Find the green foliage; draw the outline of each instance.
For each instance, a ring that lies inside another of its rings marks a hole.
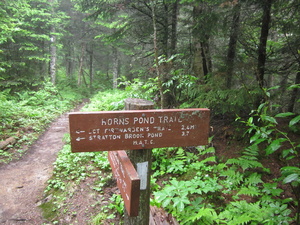
[[[261,145],[266,146],[264,149],[266,155],[274,154],[277,151],[281,150],[281,157],[285,160],[289,160],[294,158],[298,156],[298,153],[296,149],[299,144],[292,141],[287,132],[282,131],[276,127],[278,123],[277,124],[276,118],[287,118],[296,114],[292,113],[280,113],[274,116],[269,115],[268,110],[268,103],[264,103],[259,106],[257,110],[253,110],[250,118],[246,121],[241,121],[249,127],[247,133],[252,135],[250,139],[250,143],[252,144],[252,148],[256,148],[258,150]],[[300,117],[297,116],[289,121],[289,127],[292,128],[299,122]],[[285,146],[285,149],[282,149],[282,146]]]
[[[285,167],[281,168],[282,174],[284,178],[283,181],[285,183],[290,183],[294,186],[299,186],[300,182],[300,168],[296,167],[294,167],[288,166],[290,167]]]
[[[60,151],[57,159],[55,163],[54,162],[55,169],[53,173],[54,176],[53,179],[49,180],[47,190],[51,190],[52,188],[57,189],[65,190],[65,185],[64,181],[67,180],[72,180],[76,182],[77,183],[85,179],[87,175],[88,177],[88,171],[92,169],[86,166],[91,159],[93,155],[92,153],[88,153],[72,154],[71,152],[70,145],[65,145],[63,149]]]
[[[1,17],[0,27],[6,29],[0,29],[1,34],[0,47],[0,76],[4,81],[0,81],[0,90],[7,88],[11,88],[13,93],[28,88],[32,88],[36,83],[44,80],[44,75],[49,59],[49,52],[48,48],[50,44],[50,27],[56,27],[56,37],[61,36],[60,28],[65,18],[64,13],[60,12],[54,13],[53,8],[57,8],[57,4],[50,4],[49,1],[43,0],[19,0],[12,2],[6,1],[1,3],[1,15],[4,14],[4,22]]]
[[[102,92],[100,92],[94,95],[91,99],[91,103],[85,106],[82,110],[85,111],[109,111],[120,110],[124,109],[124,100],[131,95],[127,94],[129,93],[116,89],[114,90],[110,90]]]
[[[39,90],[35,91],[26,91],[15,93],[15,97],[10,95],[10,90],[8,89],[0,93],[0,112],[1,110],[0,119],[0,141],[13,136],[16,138],[17,142],[13,148],[17,149],[24,143],[29,146],[37,137],[39,133],[45,129],[50,122],[62,113],[73,107],[82,97],[73,90],[69,92],[69,96],[74,93],[72,97],[65,96],[65,91],[60,91],[49,82],[40,83]],[[18,157],[18,153],[23,153],[23,149],[19,149],[19,151],[15,152],[8,151],[0,153],[0,161],[8,161],[14,157]]]
[[[227,206],[225,211],[220,214],[220,219],[227,222],[226,224],[250,224],[248,223],[255,224],[289,224],[290,219],[289,216],[291,211],[287,209],[287,204],[281,204],[278,202],[269,201],[263,202],[258,201],[254,203],[249,203],[244,200],[232,202]]]
[[[48,184],[45,193],[53,198],[53,204],[49,206],[58,214],[65,212],[61,209],[66,206],[65,199],[60,200],[63,192],[69,194],[65,198],[70,198],[74,193],[73,185],[78,185],[86,179],[96,177],[96,181],[91,185],[90,184],[91,191],[96,192],[97,195],[104,193],[105,188],[111,181],[112,175],[110,171],[110,165],[107,156],[107,152],[72,153],[70,144],[69,135],[65,137],[67,143],[59,153],[56,161],[54,164],[53,176],[48,180]],[[128,93],[118,90],[110,90],[98,93],[92,98],[90,103],[85,106],[83,110],[88,111],[96,111],[121,110],[124,106],[123,100],[125,99]],[[123,215],[124,211],[124,203],[121,196],[114,194],[107,202],[107,204],[101,206],[101,212],[91,219],[92,224],[102,224],[107,220],[115,218],[115,214]]]
[[[157,172],[153,175],[155,176],[158,175],[162,175],[170,173],[182,174],[188,171],[186,165],[196,160],[198,158],[193,154],[185,151],[183,148],[179,147],[180,148],[169,148],[157,149],[153,149],[153,156],[155,160],[154,161],[151,168]],[[165,158],[166,153],[168,156],[168,158]]]
[[[121,215],[125,214],[124,213],[124,203],[123,198],[119,195],[114,194],[111,198],[110,197],[111,202],[108,206],[108,208],[113,209],[115,212],[115,210]]]
[[[288,207],[288,203],[290,199],[281,199],[283,190],[277,187],[280,185],[276,182],[267,183],[263,181],[262,176],[270,170],[263,167],[258,161],[257,149],[247,148],[240,158],[236,159],[228,159],[226,163],[217,163],[214,154],[214,150],[211,146],[210,148],[198,148],[198,152],[188,154],[196,154],[198,158],[205,158],[201,161],[193,160],[186,164],[179,171],[173,171],[173,178],[165,182],[163,187],[155,191],[153,204],[163,207],[180,221],[180,224],[208,224],[271,224],[288,224],[294,219],[290,217],[291,211]],[[155,161],[153,162],[154,168],[165,171],[163,172],[155,172],[154,176],[160,175],[165,173],[168,163],[171,163],[175,150],[161,149],[154,150]],[[290,181],[296,177],[292,175]],[[261,169],[261,172],[253,172]],[[163,154],[168,157],[161,157]]]
[[[148,86],[150,82],[147,82],[146,84],[138,78],[134,78],[132,81],[126,80],[128,79],[124,76],[123,76],[117,80],[119,80],[119,87],[124,87],[126,92],[128,93],[128,97],[133,98],[147,99],[147,100],[151,99],[150,96],[156,91],[153,91],[149,86],[149,90],[148,87]],[[155,86],[151,85],[151,87],[155,89]]]
[[[259,154],[258,149],[256,145],[252,145],[247,148],[244,151],[242,156],[238,158],[234,158],[227,160],[226,164],[232,164],[237,165],[241,167],[243,171],[246,171],[247,169],[256,168],[260,168],[264,169],[263,165],[258,161],[258,158]]]
[[[166,89],[167,92],[173,96],[177,103],[179,103],[181,108],[196,107],[205,107],[210,109],[216,115],[222,115],[227,114],[232,115],[234,111],[234,113],[245,112],[250,111],[256,95],[256,90],[251,90],[242,86],[237,89],[224,89],[223,85],[224,81],[218,77],[211,77],[206,84],[202,85],[199,84],[199,79],[191,75],[185,74],[184,69],[179,69],[172,72],[172,75],[168,79],[163,85]]]

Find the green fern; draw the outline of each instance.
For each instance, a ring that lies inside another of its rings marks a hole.
[[[248,185],[254,186],[260,183],[264,183],[263,182],[261,179],[261,174],[255,173],[251,173],[253,174],[249,174],[251,175],[246,179],[245,184]]]
[[[229,159],[227,160],[226,164],[232,164],[240,166],[242,169],[244,171],[249,170],[247,169],[260,168],[265,169],[263,165],[259,162],[258,161],[258,146],[256,145],[251,145],[250,147],[246,148],[241,157],[237,158]]]
[[[246,159],[245,159],[242,157],[238,158],[235,158],[227,160],[226,164],[233,164],[237,165],[241,167],[243,171],[246,171],[248,169],[256,168],[260,167],[261,168],[263,167],[261,163],[259,162]]]
[[[220,218],[228,221],[227,225],[241,225],[246,224],[252,222],[258,222],[263,221],[263,213],[260,207],[260,202],[252,203],[248,203],[247,201],[243,200],[241,201],[233,202],[232,201],[224,212],[220,213]]]
[[[233,219],[233,220],[228,222],[228,225],[242,225],[246,224],[245,225],[252,221],[252,217],[245,215],[240,215],[242,216],[238,216]]]
[[[240,184],[244,181],[244,175],[239,172],[234,170],[234,169],[231,169],[223,171],[220,172],[220,176],[222,176],[226,177],[226,182],[229,183],[231,188],[232,188]]]
[[[242,187],[238,193],[237,192],[238,197],[240,195],[245,195],[253,197],[255,196],[256,197],[261,195],[261,194],[258,188],[254,186],[250,186],[246,187]]]
[[[182,222],[185,224],[189,224],[189,222],[193,222],[193,223],[197,222],[197,224],[210,225],[215,223],[218,221],[219,221],[217,212],[213,209],[212,208],[208,208],[202,207],[196,215],[188,217],[185,221]]]

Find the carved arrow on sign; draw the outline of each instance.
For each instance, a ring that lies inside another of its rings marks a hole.
[[[75,141],[80,141],[85,139],[87,138],[83,138],[79,137],[75,139],[77,140]]]

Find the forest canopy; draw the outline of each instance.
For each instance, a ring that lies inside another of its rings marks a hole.
[[[227,113],[248,113],[262,103],[267,101],[275,105],[276,112],[299,112],[300,48],[299,34],[300,4],[298,0],[265,0],[261,1],[235,0],[230,1],[220,0],[201,1],[181,0],[98,0],[18,0],[14,1],[1,1],[0,6],[1,17],[0,28],[0,90],[8,94],[13,94],[20,91],[36,89],[43,82],[50,81],[55,85],[59,85],[86,88],[91,91],[112,88],[124,88],[130,84],[145,89],[149,96],[162,108],[181,107],[210,107],[216,115]]]

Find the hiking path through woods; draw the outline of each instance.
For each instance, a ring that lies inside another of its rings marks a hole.
[[[14,225],[15,224],[35,224],[39,225],[44,223],[41,211],[38,207],[43,198],[43,192],[47,184],[47,180],[51,177],[53,169],[53,164],[56,160],[57,154],[62,148],[64,144],[63,139],[64,135],[69,132],[68,112],[64,114],[54,121],[50,126],[28,150],[26,154],[21,159],[0,167],[0,224]],[[78,111],[85,104],[81,104],[72,111]]]

